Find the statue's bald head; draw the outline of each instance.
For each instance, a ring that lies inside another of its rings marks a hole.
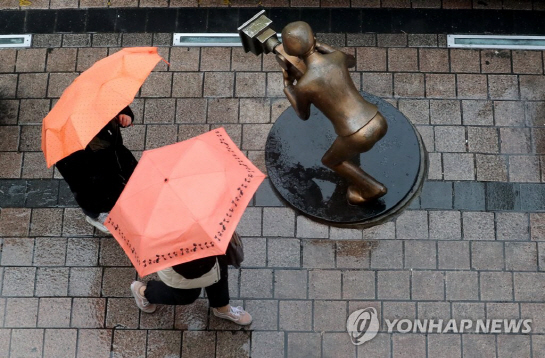
[[[287,24],[282,31],[282,41],[284,49],[287,54],[294,56],[300,56],[310,51],[315,44],[314,34],[310,26],[305,22],[301,21],[298,21]]]

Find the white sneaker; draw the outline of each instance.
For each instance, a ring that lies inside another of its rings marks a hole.
[[[226,313],[220,313],[216,308],[212,308],[213,314],[217,317],[225,319],[232,321],[237,324],[242,325],[248,325],[252,323],[252,318],[250,314],[243,310],[240,306],[236,307],[230,306],[230,311]]]
[[[108,213],[100,213],[98,218],[94,219],[88,216],[86,216],[86,221],[97,229],[105,234],[111,235],[111,234],[108,229],[104,226],[104,223],[108,215]]]
[[[136,304],[140,310],[141,309],[144,312],[149,313],[153,313],[156,309],[156,304],[151,304],[144,296],[140,294],[140,291],[141,287],[145,286],[145,284],[141,282],[137,281],[133,281],[130,287],[133,295],[135,299]]]

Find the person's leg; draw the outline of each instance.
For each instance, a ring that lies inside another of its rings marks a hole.
[[[143,294],[148,301],[153,304],[183,305],[192,304],[199,296],[202,288],[186,289],[179,289],[171,287],[160,281],[149,281],[144,288]]]
[[[229,304],[230,296],[229,298],[228,275],[227,265],[220,263],[220,280],[216,283],[205,288],[207,295],[213,314],[218,317],[229,320],[241,325],[249,325],[252,321],[251,315],[244,311],[242,307],[234,307]]]

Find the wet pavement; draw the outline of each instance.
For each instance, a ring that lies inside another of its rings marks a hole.
[[[100,235],[88,225],[57,170],[47,168],[41,150],[41,121],[69,83],[96,60],[125,46],[159,46],[159,53],[171,64],[160,63],[145,83],[132,106],[136,116],[135,125],[122,132],[126,144],[138,158],[143,150],[170,144],[223,125],[245,154],[264,171],[264,144],[272,125],[289,105],[282,92],[282,76],[273,56],[256,57],[237,48],[172,48],[170,33],[149,31],[118,33],[36,33],[31,49],[0,49],[0,194],[0,357],[257,357],[545,357],[545,84],[544,51],[448,49],[444,33],[319,33],[319,39],[355,55],[358,63],[351,75],[359,89],[381,97],[404,113],[418,129],[429,153],[430,168],[421,195],[397,219],[368,229],[340,228],[317,223],[285,206],[265,180],[239,225],[247,256],[240,270],[230,269],[230,291],[233,305],[241,305],[255,317],[252,326],[243,328],[210,315],[204,296],[191,306],[162,306],[152,315],[139,312],[128,288],[137,273],[113,238]],[[522,1],[298,1],[261,1],[265,7],[331,6],[369,8],[481,8],[542,13],[542,2]],[[355,310],[374,307],[381,328],[377,336],[362,345],[353,345],[346,329],[347,317]],[[463,332],[388,332],[388,324],[395,319],[419,320],[472,321],[472,327]],[[531,333],[476,332],[477,320],[532,319]],[[223,1],[112,1],[114,6],[130,7],[223,6]],[[74,7],[72,1],[32,1],[31,8],[45,10]],[[104,7],[105,1],[79,0],[79,7]],[[0,9],[17,9],[18,1],[6,1]],[[254,6],[254,1],[232,1],[233,6]]]

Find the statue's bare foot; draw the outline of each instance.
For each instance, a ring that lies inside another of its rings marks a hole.
[[[359,205],[371,201],[380,197],[387,193],[387,188],[381,184],[377,182],[377,184],[369,187],[368,190],[364,190],[354,185],[350,185],[347,190],[347,198],[349,203],[353,205]]]

